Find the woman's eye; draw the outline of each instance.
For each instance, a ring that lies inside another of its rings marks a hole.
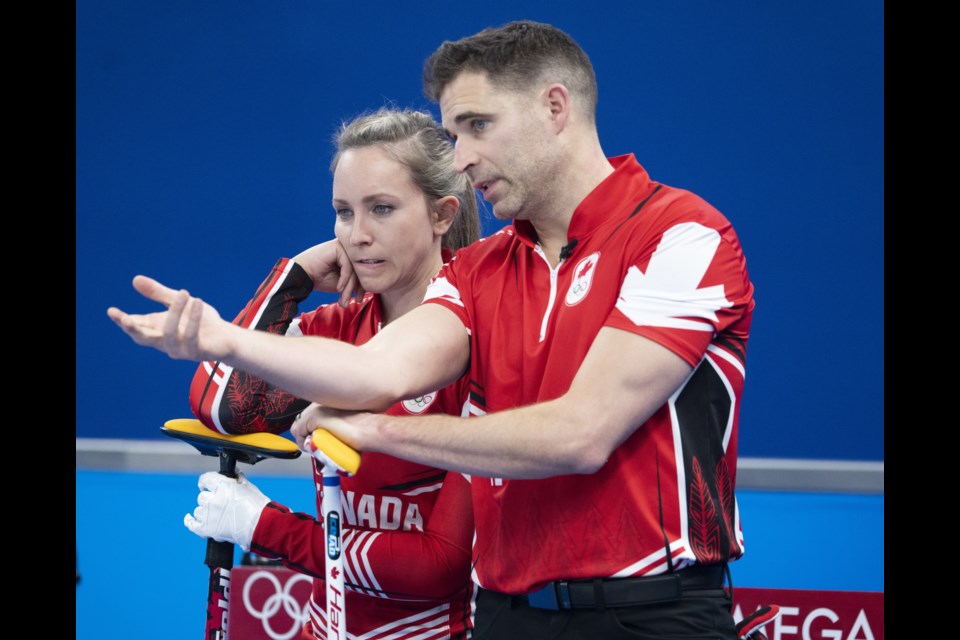
[[[335,212],[337,217],[342,218],[347,218],[352,215],[352,211],[348,209],[336,209]]]
[[[386,214],[393,210],[393,206],[383,204],[375,205],[373,209],[374,213],[382,215]]]

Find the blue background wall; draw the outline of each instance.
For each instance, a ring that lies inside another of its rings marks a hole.
[[[727,214],[741,235],[758,300],[750,346],[747,389],[741,416],[741,456],[882,460],[884,420],[883,283],[884,159],[883,3],[870,0],[787,2],[489,2],[474,6],[432,1],[343,3],[251,0],[243,2],[78,0],[76,7],[76,397],[78,437],[162,438],[158,428],[169,418],[190,416],[186,390],[195,366],[134,345],[104,314],[111,304],[136,313],[156,310],[133,291],[129,281],[139,272],[199,295],[232,318],[277,259],[332,236],[333,215],[329,204],[331,135],[340,121],[385,103],[434,109],[419,92],[421,63],[443,39],[454,39],[519,17],[551,22],[571,33],[592,57],[601,89],[597,125],[607,155],[634,152],[655,179],[697,192]],[[500,226],[489,218],[487,232]]]

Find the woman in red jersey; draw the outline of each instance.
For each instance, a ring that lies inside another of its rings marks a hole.
[[[467,177],[454,171],[451,145],[429,113],[407,110],[383,109],[343,125],[336,137],[337,151],[332,162],[336,239],[312,247],[291,259],[281,258],[233,323],[239,326],[288,336],[315,335],[362,345],[387,324],[421,303],[429,282],[455,251],[479,238],[479,224],[476,197]],[[470,577],[470,549],[473,530],[468,483],[464,476],[370,451],[356,475],[342,478],[347,629],[351,636],[405,638],[466,638],[473,589]],[[279,558],[287,567],[314,577],[309,620],[302,631],[302,639],[327,638],[323,522],[271,501],[245,478],[239,482],[216,473],[201,475],[199,507],[184,522],[197,535],[229,540],[263,557]],[[307,402],[257,378],[217,362],[201,362],[191,385],[190,400],[195,415],[210,428],[228,434],[287,431]],[[441,413],[460,415],[467,396],[466,376],[447,387],[393,404],[386,412],[394,415]],[[341,292],[339,301],[299,315],[299,306],[315,290]],[[318,514],[322,495],[321,466],[314,460]]]

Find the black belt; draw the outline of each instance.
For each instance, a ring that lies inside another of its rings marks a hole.
[[[726,565],[694,565],[669,574],[634,578],[558,581],[550,582],[542,588],[529,594],[515,597],[534,608],[554,610],[569,609],[602,609],[606,607],[623,607],[676,601],[680,599],[683,591],[723,588]]]

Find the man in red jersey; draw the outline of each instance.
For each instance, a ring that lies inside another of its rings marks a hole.
[[[520,21],[441,45],[424,66],[425,92],[439,103],[444,128],[455,143],[455,164],[493,206],[494,215],[514,224],[460,251],[431,283],[425,302],[358,349],[305,338],[295,350],[267,336],[241,336],[200,300],[141,276],[133,283],[142,294],[169,307],[165,313],[134,317],[114,309],[109,314],[136,342],[157,348],[176,358],[220,358],[315,402],[292,428],[300,441],[321,424],[359,450],[376,451],[471,475],[475,528],[473,578],[480,587],[473,638],[737,638],[725,582],[727,563],[743,554],[743,541],[735,497],[738,417],[743,387],[745,352],[754,305],[753,290],[739,241],[728,219],[697,195],[653,181],[632,155],[607,158],[600,144],[594,118],[597,90],[590,59],[568,35],[549,25]],[[394,417],[365,412],[454,380],[468,369],[471,387],[470,417]]]

